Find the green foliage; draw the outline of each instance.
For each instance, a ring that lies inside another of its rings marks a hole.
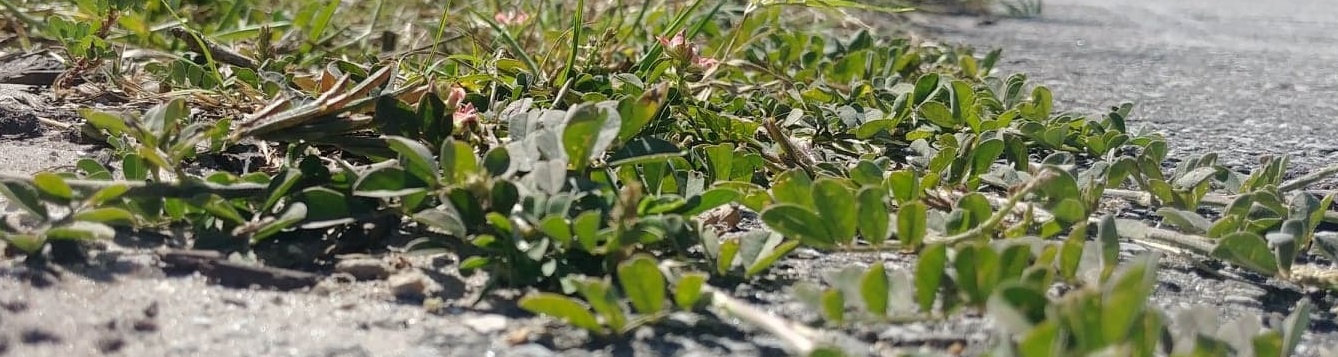
[[[1205,248],[1195,253],[1286,280],[1309,255],[1338,256],[1338,237],[1320,230],[1335,196],[1320,197],[1299,189],[1314,179],[1285,181],[1287,158],[1269,158],[1256,171],[1243,175],[1220,165],[1215,154],[1192,157],[1163,172],[1169,146],[1158,134],[1130,129],[1132,104],[1121,104],[1093,117],[1056,110],[1056,94],[1018,74],[997,74],[1000,51],[978,54],[967,48],[926,46],[865,31],[793,31],[782,5],[800,5],[821,10],[871,7],[842,1],[760,2],[740,9],[698,1],[680,6],[621,6],[593,13],[579,0],[575,16],[557,11],[486,14],[472,4],[446,4],[414,22],[436,24],[416,36],[430,47],[398,51],[393,33],[372,47],[381,3],[370,19],[341,20],[352,12],[333,0],[276,5],[273,11],[254,10],[254,0],[223,0],[210,9],[174,1],[139,4],[87,0],[52,14],[43,34],[65,45],[73,58],[106,60],[115,46],[138,46],[170,52],[250,42],[249,63],[212,52],[144,64],[163,91],[190,91],[142,113],[118,114],[85,109],[83,133],[113,147],[113,167],[86,158],[67,171],[1,179],[0,192],[20,213],[0,226],[5,243],[21,253],[42,257],[48,241],[105,239],[132,231],[189,232],[182,240],[192,247],[266,255],[270,264],[314,265],[342,252],[374,250],[385,243],[368,237],[410,235],[410,251],[448,250],[460,257],[461,271],[487,273],[489,288],[516,287],[531,291],[518,306],[605,337],[618,337],[675,312],[722,308],[711,291],[768,277],[772,267],[801,247],[835,255],[858,250],[915,254],[914,271],[892,268],[879,259],[794,286],[795,295],[837,330],[865,323],[939,319],[966,312],[989,314],[1014,334],[992,351],[1000,355],[1152,355],[1169,346],[1183,356],[1233,350],[1280,357],[1292,351],[1309,315],[1305,305],[1276,331],[1249,331],[1247,340],[1222,338],[1217,331],[1171,331],[1174,319],[1148,306],[1156,258],[1119,262],[1121,241],[1154,235],[1127,230],[1104,206],[1114,191],[1129,188],[1165,223]],[[247,146],[260,147],[260,172],[204,171],[201,162]],[[221,102],[232,108],[258,108],[248,115],[212,120],[191,112]],[[165,23],[192,25],[177,39],[154,29]],[[1013,3],[1023,15],[1039,14],[1040,1]],[[1060,282],[1073,289],[1056,298],[1049,290]],[[814,356],[839,353],[814,347]]]

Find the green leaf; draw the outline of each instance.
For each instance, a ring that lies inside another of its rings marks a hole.
[[[443,208],[432,208],[426,209],[414,214],[412,218],[416,222],[438,230],[442,233],[452,236],[462,238],[467,236],[467,229],[458,212],[448,205]]]
[[[900,241],[908,247],[915,247],[919,246],[927,234],[927,207],[923,202],[917,201],[903,205],[897,213],[897,230]]]
[[[968,229],[976,227],[988,220],[992,213],[992,208],[987,198],[982,194],[978,192],[973,192],[963,196],[963,197],[957,201],[957,206],[969,216]]]
[[[91,108],[81,108],[79,112],[84,119],[95,128],[106,131],[111,137],[119,136],[130,131],[129,127],[121,117],[115,116],[109,113],[98,111]]]
[[[1098,226],[1098,235],[1101,247],[1103,269],[1102,278],[1108,277],[1118,263],[1118,259],[1120,246],[1115,217],[1111,214],[1106,214],[1102,218]]]
[[[908,202],[912,200],[918,199],[920,189],[916,177],[915,172],[908,170],[892,171],[888,176],[886,185],[898,202]]]
[[[303,228],[315,228],[352,222],[354,208],[351,201],[341,192],[325,187],[318,187],[305,188],[297,195],[296,201],[304,203],[309,211],[306,219],[308,223],[303,224]]]
[[[418,104],[418,107],[415,114],[419,122],[418,126],[423,129],[421,133],[428,143],[440,143],[449,138],[454,128],[454,119],[449,117],[451,108],[447,108],[445,104],[437,93],[431,93],[422,97]]]
[[[599,227],[602,216],[601,212],[595,211],[585,211],[576,217],[572,225],[572,229],[584,249],[589,252],[593,252],[597,249],[599,237],[598,234]]]
[[[384,138],[390,148],[399,154],[400,162],[408,172],[416,176],[424,182],[433,183],[440,181],[439,170],[439,162],[435,160],[431,151],[427,146],[417,141],[408,138],[397,136],[385,136]]]
[[[1057,221],[1067,225],[1079,222],[1085,220],[1088,216],[1087,207],[1082,201],[1077,198],[1066,198],[1060,200],[1050,208]]]
[[[12,234],[0,233],[0,239],[7,243],[8,247],[14,248],[27,254],[35,254],[40,253],[42,249],[47,243],[46,238],[40,235],[28,234]]]
[[[77,160],[76,167],[83,171],[84,171],[85,177],[89,179],[100,180],[109,180],[113,179],[111,172],[103,165],[96,160],[87,158]]]
[[[420,192],[425,189],[426,184],[403,169],[396,167],[381,167],[361,175],[354,184],[354,195],[359,197],[386,198],[401,197]]]
[[[519,300],[518,304],[521,308],[533,313],[546,315],[561,319],[574,326],[600,334],[604,334],[604,328],[600,325],[592,312],[575,299],[554,293],[538,293],[527,295]]]
[[[858,192],[858,226],[860,234],[872,245],[879,246],[888,238],[890,225],[890,213],[884,199],[887,195],[886,191],[879,187],[873,186],[866,186]]]
[[[826,226],[828,231],[838,244],[849,244],[856,234],[859,219],[855,196],[851,189],[839,180],[832,178],[821,178],[814,182],[812,188],[813,201],[816,212]]]
[[[930,98],[933,94],[937,92],[939,88],[939,75],[931,72],[920,77],[916,82],[913,93],[913,103],[917,105],[923,103]]]
[[[234,206],[229,202],[216,195],[211,194],[205,199],[207,200],[203,206],[205,210],[216,217],[235,225],[241,225],[247,223]]]
[[[619,166],[666,160],[670,158],[683,156],[685,152],[674,144],[659,138],[649,137],[638,137],[629,142],[621,148],[610,154],[607,159],[609,166]]]
[[[110,239],[115,236],[115,230],[111,227],[101,223],[86,221],[76,221],[63,226],[55,227],[46,230],[45,234],[48,240],[85,240]]]
[[[1196,234],[1202,234],[1207,232],[1212,226],[1212,222],[1194,212],[1181,210],[1169,207],[1164,207],[1157,210],[1157,214],[1162,217],[1168,222],[1187,233]]]
[[[867,309],[878,317],[886,317],[888,313],[890,289],[890,285],[885,270],[885,266],[880,262],[875,262],[869,271],[861,278],[860,287],[861,296]]]
[[[579,104],[568,110],[565,127],[562,134],[563,147],[569,159],[570,169],[578,171],[583,171],[588,167],[592,156],[601,155],[606,147],[597,147],[601,131],[609,117],[608,112],[593,104]]]
[[[1088,226],[1088,223],[1084,221],[1075,226],[1068,237],[1062,244],[1060,248],[1058,267],[1059,273],[1067,280],[1073,281],[1078,278],[1078,274],[1082,261]]]
[[[1032,99],[1033,111],[1031,112],[1029,117],[1035,120],[1044,120],[1050,117],[1053,110],[1053,101],[1051,91],[1047,88],[1043,86],[1038,86],[1033,89]]]
[[[761,218],[766,225],[776,231],[786,236],[798,239],[805,244],[819,248],[829,248],[835,246],[836,242],[835,237],[828,231],[821,217],[809,210],[798,205],[787,203],[780,203],[765,209],[761,214]]]
[[[1148,298],[1151,294],[1156,282],[1156,262],[1155,255],[1149,254],[1141,254],[1123,267],[1123,272],[1112,279],[1105,296],[1100,314],[1101,330],[1105,341],[1122,341],[1127,339],[1130,332],[1134,325],[1144,312]]]
[[[614,295],[611,284],[606,278],[602,279],[588,278],[577,283],[577,289],[590,305],[595,312],[604,318],[603,322],[616,331],[622,330],[626,324],[626,317],[623,312],[623,308],[619,303],[618,298]]]
[[[1063,340],[1061,340],[1059,335],[1061,327],[1058,323],[1052,320],[1048,320],[1040,324],[1031,330],[1022,335],[1017,347],[1020,356],[1051,356],[1062,355],[1055,349],[1058,349]]]
[[[513,166],[510,155],[505,146],[498,146],[487,151],[484,156],[483,167],[492,177],[500,177],[511,173]]]
[[[677,305],[680,309],[690,312],[702,297],[702,289],[708,276],[706,274],[695,272],[687,273],[680,277],[676,285],[674,298]]]
[[[267,188],[269,194],[267,199],[259,211],[264,212],[271,210],[278,201],[288,194],[288,191],[299,182],[303,175],[303,171],[293,168],[290,168],[278,174],[269,184]]]
[[[1282,335],[1276,331],[1265,331],[1264,333],[1254,336],[1252,340],[1252,346],[1254,350],[1254,356],[1259,357],[1281,357],[1288,356],[1283,354],[1283,339]]]
[[[694,216],[723,205],[739,200],[743,195],[735,189],[717,187],[706,191],[700,195],[691,197],[677,212],[685,216]]]
[[[810,209],[815,207],[813,200],[812,187],[813,183],[809,176],[803,171],[798,169],[794,169],[778,174],[772,185],[771,189],[772,195],[778,203],[787,203]]]
[[[923,117],[935,125],[946,128],[955,128],[960,124],[953,117],[950,109],[945,105],[939,102],[926,102],[920,106],[920,112]]]
[[[1309,299],[1303,299],[1298,304],[1290,315],[1283,322],[1283,347],[1281,356],[1292,356],[1304,333],[1308,331],[1310,315],[1313,306]]]
[[[706,159],[706,163],[710,171],[711,177],[710,181],[728,180],[731,176],[734,156],[733,152],[734,148],[732,144],[726,143],[722,144],[704,146],[701,150],[705,153]]]
[[[618,143],[626,143],[633,138],[647,125],[659,110],[661,102],[665,99],[663,91],[653,90],[645,92],[640,98],[627,97],[619,102],[619,115],[622,121],[617,135]]]
[[[821,296],[822,312],[826,319],[839,324],[844,320],[845,302],[843,292],[839,289],[832,288],[825,291]]]
[[[862,160],[857,163],[855,167],[851,169],[850,174],[851,179],[861,186],[874,186],[881,185],[884,179],[882,169],[876,164],[867,160]]]
[[[49,218],[47,208],[40,200],[35,189],[27,183],[16,181],[4,181],[0,188],[0,193],[3,193],[9,202],[17,205],[27,211],[43,219]]]
[[[443,143],[439,157],[439,164],[442,171],[441,177],[448,183],[456,183],[464,181],[467,175],[475,171],[478,166],[476,157],[471,146],[467,143],[460,141]]]
[[[573,235],[571,228],[563,217],[556,215],[545,217],[541,222],[538,227],[544,234],[553,239],[565,247],[573,241]]]
[[[124,209],[113,207],[104,207],[80,212],[74,215],[75,220],[102,223],[112,223],[129,225],[135,223],[135,218],[134,214]]]
[[[739,252],[741,243],[738,238],[729,238],[720,243],[719,248],[719,255],[716,262],[716,267],[718,275],[726,275],[732,268]]]
[[[255,231],[251,238],[252,243],[258,242],[270,237],[279,232],[290,227],[306,218],[307,213],[307,209],[306,205],[300,202],[295,202],[287,207],[283,214],[271,221],[263,225]]]
[[[934,301],[947,265],[947,251],[945,245],[936,243],[926,246],[920,253],[916,268],[914,283],[916,291],[916,298],[922,312],[928,312],[932,311]]]
[[[122,157],[122,171],[125,179],[135,181],[141,181],[147,179],[148,175],[148,170],[143,159],[137,154],[130,153]]]
[[[1199,167],[1176,178],[1173,182],[1173,187],[1178,189],[1187,190],[1193,188],[1210,179],[1217,174],[1217,168],[1213,167]]]
[[[751,278],[763,272],[791,251],[799,246],[800,241],[792,240],[780,244],[771,249],[770,251],[760,255],[760,257],[752,262],[745,271],[745,278]]]
[[[995,138],[982,141],[976,147],[971,154],[972,166],[972,172],[976,175],[982,175],[988,173],[991,166],[1002,154],[1005,148],[1005,144],[1003,140]]]
[[[1011,283],[1000,287],[992,294],[987,303],[987,312],[992,319],[1004,327],[1004,331],[1017,335],[1023,334],[1032,329],[1035,325],[1044,321],[1047,307],[1049,300],[1044,293],[1018,283]]]
[[[655,259],[642,253],[618,265],[618,277],[622,288],[634,307],[643,314],[657,314],[663,310],[666,297],[666,284],[664,276],[658,268]]]
[[[1270,275],[1278,274],[1276,259],[1263,238],[1253,232],[1235,232],[1222,237],[1211,253],[1214,257],[1228,261],[1246,268]]]
[[[50,172],[39,172],[33,176],[33,186],[42,193],[55,199],[62,204],[67,203],[73,198],[73,191],[61,176]]]

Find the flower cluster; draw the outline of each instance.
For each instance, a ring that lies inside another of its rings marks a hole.
[[[700,56],[698,47],[686,39],[684,32],[681,31],[671,38],[658,37],[659,42],[665,49],[667,54],[673,59],[686,64],[704,69],[708,69],[718,64],[718,60],[708,57]]]
[[[463,127],[471,125],[477,122],[479,118],[477,110],[472,103],[466,102],[464,100],[466,93],[464,89],[457,86],[453,86],[450,91],[445,102],[448,108],[455,108],[452,118],[455,127]]]
[[[499,12],[494,15],[494,19],[497,23],[505,26],[520,25],[528,21],[529,17],[529,14],[522,11],[509,10],[505,12]]]

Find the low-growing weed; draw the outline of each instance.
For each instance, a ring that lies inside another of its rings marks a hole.
[[[487,274],[488,289],[517,288],[529,291],[518,306],[610,339],[679,312],[736,316],[782,338],[795,355],[835,353],[818,335],[862,323],[903,323],[985,312],[1014,334],[989,351],[995,355],[1154,355],[1172,348],[1178,354],[1252,351],[1259,356],[1285,356],[1305,326],[1309,305],[1300,306],[1285,326],[1241,332],[1244,340],[1182,325],[1148,304],[1156,265],[1155,254],[1120,262],[1120,248],[1130,240],[1165,242],[1271,277],[1316,286],[1308,261],[1338,252],[1338,239],[1320,229],[1334,197],[1305,192],[1304,187],[1338,168],[1285,182],[1286,158],[1273,159],[1247,175],[1224,168],[1212,154],[1189,158],[1166,172],[1168,144],[1156,132],[1134,129],[1129,103],[1093,117],[1058,111],[1051,90],[995,68],[1001,53],[935,46],[820,22],[812,31],[794,31],[793,14],[813,9],[853,11],[871,6],[842,1],[668,2],[656,6],[597,1],[443,4],[428,10],[391,2],[274,4],[270,13],[251,8],[252,0],[232,0],[210,9],[192,2],[160,1],[133,8],[111,3],[79,1],[54,11],[48,35],[91,66],[119,45],[198,53],[148,62],[143,68],[159,89],[145,98],[171,97],[139,115],[84,109],[83,134],[106,142],[116,157],[110,165],[82,159],[73,171],[0,176],[7,201],[23,211],[0,224],[0,236],[13,253],[42,258],[49,241],[101,239],[144,231],[167,232],[189,247],[246,252],[279,248],[302,265],[320,264],[343,252],[385,249],[384,236],[412,236],[408,250],[458,254],[460,271]],[[822,328],[798,327],[723,292],[777,274],[772,268],[800,248],[828,255],[870,250],[915,255],[913,270],[880,262],[795,285],[794,296],[821,312]],[[1113,215],[1105,204],[1125,197],[1152,208],[1164,229]],[[206,165],[207,158],[250,145],[260,164],[241,171]],[[365,9],[372,17],[334,21]],[[1040,1],[1018,5],[1038,14]]]

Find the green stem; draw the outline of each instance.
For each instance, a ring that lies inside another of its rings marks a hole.
[[[253,197],[263,194],[267,189],[267,185],[248,183],[240,183],[225,185],[195,180],[187,180],[175,182],[133,181],[66,179],[65,183],[73,189],[83,192],[93,192],[106,188],[116,186],[125,186],[129,189],[121,197],[189,198],[202,194],[216,194],[224,198],[242,198]],[[10,173],[0,173],[0,181],[15,182],[20,182],[32,185],[34,180],[29,176]]]
[[[1007,216],[1011,215],[1013,210],[1023,198],[1049,181],[1055,174],[1050,171],[1045,171],[1029,182],[1007,200],[1002,207],[991,216],[988,220],[977,226],[965,232],[943,238],[939,240],[949,245],[953,245],[979,236],[990,230],[996,228]]]
[[[1338,174],[1338,164],[1334,164],[1319,170],[1303,176],[1289,182],[1284,183],[1278,187],[1279,191],[1283,193],[1303,188],[1320,180],[1333,175]]]

